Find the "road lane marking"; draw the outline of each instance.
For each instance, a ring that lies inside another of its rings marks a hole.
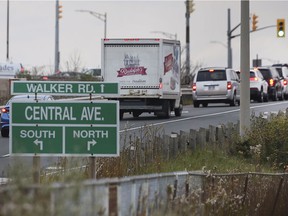
[[[170,120],[157,123],[150,124],[142,126],[134,127],[133,129],[133,127],[125,129],[118,131],[121,133],[136,130],[141,129],[146,127],[155,126],[172,123],[177,122],[186,121],[188,120],[200,118],[213,116],[226,114],[235,112],[239,112],[240,111],[240,107],[239,109],[232,110],[215,113],[199,115],[200,116],[193,116],[180,119]],[[279,106],[277,105],[282,104],[287,103],[287,101],[285,102],[278,102],[274,104],[265,104],[257,105],[250,107],[250,111],[251,110],[254,108],[258,108],[270,106]],[[271,110],[270,113],[272,112]]]
[[[1,155],[0,158],[5,158],[10,156],[10,154],[4,154],[6,155]]]

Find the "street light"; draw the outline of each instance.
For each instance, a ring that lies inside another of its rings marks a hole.
[[[151,33],[158,33],[163,35],[169,38],[169,39],[173,39],[177,40],[177,34],[176,33],[174,34],[169,33],[160,31],[151,31]]]
[[[220,41],[210,41],[210,43],[220,44],[221,45],[226,48],[227,48],[227,45],[224,43]]]
[[[106,38],[107,24],[107,13],[103,14],[98,13],[93,11],[87,10],[76,10],[76,12],[85,12],[90,14],[104,22],[104,38]]]

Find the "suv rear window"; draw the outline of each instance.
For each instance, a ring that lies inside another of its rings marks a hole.
[[[211,71],[207,70],[202,70],[204,71],[199,71],[197,76],[197,80],[195,81],[212,81],[223,80],[227,80],[226,75],[226,74],[225,70],[215,70]]]
[[[250,78],[255,78],[255,73],[250,71]]]
[[[283,68],[276,67],[276,69],[278,72],[281,78],[282,76],[283,78],[282,69]]]
[[[270,70],[268,69],[259,69],[261,72],[264,78],[265,79],[269,79],[271,76]]]

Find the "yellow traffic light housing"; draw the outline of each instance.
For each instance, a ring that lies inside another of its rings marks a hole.
[[[252,31],[256,31],[256,30],[258,26],[257,27],[258,19],[257,21],[258,17],[258,16],[254,14],[253,13],[252,20]]]
[[[194,5],[193,0],[187,0],[188,7],[188,11],[190,15],[194,10]]]
[[[277,19],[277,37],[285,37],[285,19]]]
[[[62,17],[62,11],[63,13],[62,8],[63,6],[62,5],[58,5],[58,19],[61,19]]]

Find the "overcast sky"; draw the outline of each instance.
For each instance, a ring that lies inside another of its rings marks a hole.
[[[182,46],[185,46],[185,1],[176,0],[172,1],[141,1],[137,0],[131,1],[89,1],[63,0],[59,2],[63,5],[63,17],[60,21],[60,49],[61,57],[60,66],[64,71],[65,63],[76,56],[80,58],[82,67],[101,67],[101,40],[104,36],[104,22],[88,13],[76,12],[76,10],[90,10],[102,14],[107,13],[107,38],[162,38],[166,36],[152,31],[159,31],[177,35],[177,39],[181,41]],[[27,67],[47,65],[54,67],[55,41],[55,0],[43,1],[10,0],[9,45],[9,57],[15,62],[20,62]],[[231,23],[232,29],[240,23],[240,13],[241,5],[240,1],[232,0],[218,1],[214,0],[208,1],[200,0],[195,2],[195,10],[190,17],[190,55],[192,64],[200,64],[204,66],[227,66],[227,51],[226,47],[227,41],[227,9],[231,8]],[[288,27],[286,27],[286,38],[276,38],[276,26],[259,31],[250,34],[250,52],[251,62],[258,55],[264,65],[280,62],[288,62]],[[268,1],[250,0],[250,14],[254,13],[259,16],[258,28],[276,24],[277,18],[285,18],[288,24],[288,1]],[[7,0],[0,0],[0,62],[6,62],[7,46]],[[240,66],[240,36],[232,39],[233,59],[233,67],[238,70]],[[239,28],[232,34],[240,34]]]

